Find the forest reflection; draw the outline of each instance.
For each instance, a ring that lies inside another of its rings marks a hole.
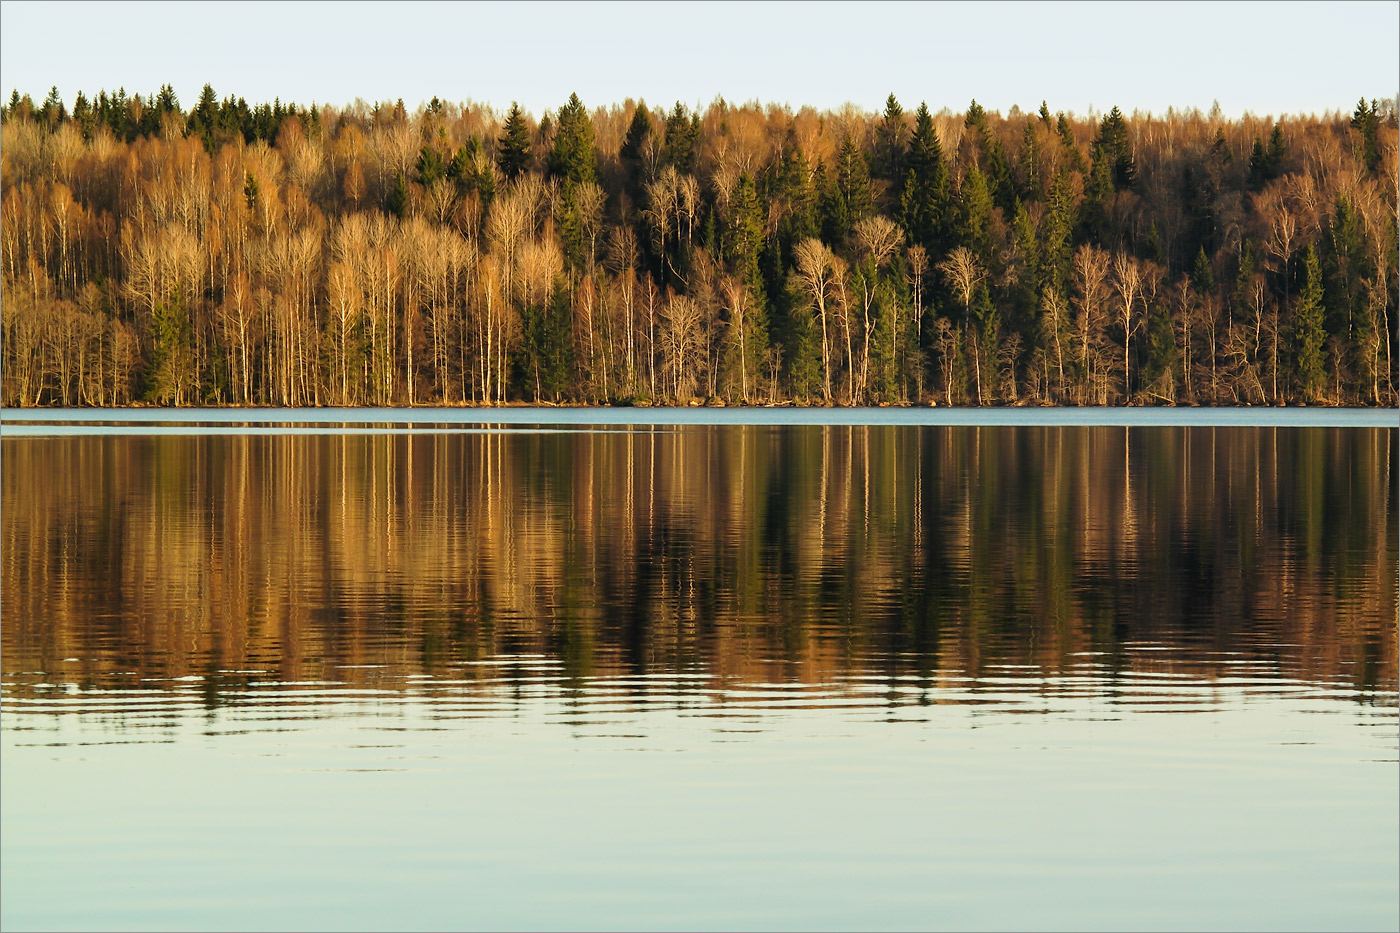
[[[1393,704],[1397,681],[1396,431],[1387,429],[1267,428],[696,426],[637,430],[333,436],[88,436],[7,438],[3,442],[3,586],[0,590],[5,688],[11,699],[40,696],[57,680],[104,690],[201,677],[208,705],[252,682],[330,683],[402,690],[427,678],[523,682],[531,665],[545,664],[564,683],[645,684],[645,675],[693,676],[729,684],[950,683],[990,676],[1061,677],[1083,670],[1228,679],[1240,673],[1342,687],[1362,701]]]

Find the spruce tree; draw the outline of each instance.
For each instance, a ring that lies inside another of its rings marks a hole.
[[[1326,310],[1323,299],[1323,286],[1319,260],[1316,250],[1311,244],[1304,255],[1305,283],[1296,307],[1296,330],[1297,366],[1300,385],[1305,399],[1310,402],[1319,400],[1326,381],[1323,349],[1327,335],[1325,327]]]
[[[903,119],[904,111],[892,92],[887,99],[881,123],[877,130],[877,175],[896,182],[902,178],[905,152],[905,137],[908,131]]]
[[[690,115],[684,105],[677,102],[667,119],[662,152],[662,160],[675,166],[678,172],[689,173],[694,172],[696,151],[700,133],[698,114]]]
[[[206,151],[212,155],[214,151],[214,134],[218,124],[219,113],[217,97],[211,85],[207,82],[203,87],[198,101],[194,109],[190,112],[187,127],[187,134],[198,137],[202,142]]]
[[[571,95],[567,104],[558,110],[558,124],[548,162],[549,175],[562,179],[566,187],[595,181],[597,172],[597,157],[594,132],[591,120],[576,93]]]
[[[993,205],[986,178],[974,164],[966,172],[959,192],[960,240],[977,254],[984,266],[988,265],[993,253],[993,245],[989,236],[989,227]]]
[[[872,214],[873,196],[869,171],[864,155],[851,134],[844,134],[838,155],[837,181],[845,207],[846,216],[851,227]]]
[[[1094,163],[1105,162],[1110,169],[1112,183],[1115,190],[1134,187],[1136,179],[1136,170],[1127,123],[1116,105],[1102,120],[1099,135],[1094,145]]]
[[[415,167],[415,173],[417,182],[426,188],[434,182],[445,175],[446,170],[442,156],[435,148],[429,145],[425,145],[421,148]]]
[[[729,212],[722,235],[723,256],[736,274],[753,291],[758,307],[762,308],[764,291],[759,268],[759,253],[763,243],[763,213],[754,182],[745,172],[740,177],[730,201]]]
[[[395,185],[389,194],[386,207],[389,213],[398,218],[403,218],[407,210],[409,198],[406,180],[401,172],[396,175]]]
[[[926,103],[921,104],[916,114],[915,129],[910,141],[906,163],[908,167],[900,203],[902,224],[913,243],[922,245],[932,253],[940,254],[948,248],[951,207],[950,183],[940,141]]]
[[[517,103],[513,102],[497,143],[496,160],[501,172],[509,179],[514,179],[527,168],[531,159],[531,143],[529,130],[523,113]]]
[[[1351,120],[1352,127],[1357,130],[1361,138],[1361,156],[1367,171],[1374,172],[1380,163],[1382,155],[1379,133],[1380,125],[1378,109],[1375,105],[1368,105],[1366,99],[1361,98]]]

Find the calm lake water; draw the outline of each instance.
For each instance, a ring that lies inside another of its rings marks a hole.
[[[0,926],[24,928],[663,929],[1391,929],[1400,927],[1400,684],[1397,677],[1397,413],[1207,412],[504,411],[5,412],[0,451],[0,780]]]

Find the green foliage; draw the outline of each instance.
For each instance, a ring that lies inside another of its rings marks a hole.
[[[519,391],[537,401],[549,400],[557,402],[568,389],[573,362],[571,335],[571,313],[568,289],[557,283],[548,300],[541,305],[527,304],[522,311],[522,339],[516,358],[516,382]]]
[[[989,232],[993,204],[985,176],[977,167],[973,166],[966,172],[960,191],[960,216],[961,240],[978,254],[984,266],[988,264],[994,251]]]
[[[892,92],[887,99],[881,122],[877,129],[876,158],[874,164],[876,176],[897,182],[903,178],[905,160],[907,128],[904,122],[904,111]]]
[[[189,397],[193,385],[193,330],[185,301],[180,296],[173,295],[155,305],[151,326],[153,347],[144,381],[146,400],[165,405],[180,405],[197,400]]]
[[[416,181],[426,188],[436,181],[444,177],[446,173],[446,167],[442,156],[437,149],[426,144],[420,150],[415,167]]]
[[[1116,105],[1102,120],[1099,135],[1093,147],[1093,160],[1097,169],[1098,163],[1103,162],[1109,167],[1114,191],[1133,187],[1136,182],[1136,167],[1127,122]]]
[[[837,158],[837,187],[844,206],[844,213],[849,229],[873,213],[873,197],[869,168],[864,155],[855,141],[849,134],[844,134]]]
[[[1310,402],[1319,400],[1326,381],[1323,349],[1327,336],[1325,328],[1326,312],[1319,258],[1314,247],[1308,246],[1304,260],[1305,284],[1296,308],[1296,330],[1297,368],[1300,386],[1305,398]]]
[[[1062,112],[1057,115],[1056,126],[1056,132],[1060,139],[1062,149],[1068,161],[1070,169],[1083,174],[1085,169],[1083,158],[1076,141],[1072,126],[1065,114]]]
[[[700,123],[698,114],[690,115],[681,103],[677,102],[667,119],[665,127],[665,137],[661,155],[663,162],[674,165],[679,173],[694,173],[696,152],[700,134]]]
[[[782,294],[784,303],[788,309],[785,325],[776,335],[785,350],[785,371],[794,397],[808,402],[821,394],[821,343],[820,330],[811,301],[794,275],[787,282]]]
[[[1379,132],[1380,123],[1378,106],[1373,102],[1370,106],[1363,97],[1359,102],[1353,116],[1351,124],[1360,136],[1362,160],[1368,172],[1375,172],[1380,165],[1382,154]]]
[[[555,133],[553,147],[548,160],[548,169],[551,176],[562,179],[566,186],[594,182],[597,176],[597,156],[592,123],[577,94],[571,94],[569,102],[558,110],[558,125]]]
[[[1198,294],[1208,294],[1214,290],[1214,277],[1213,268],[1204,248],[1202,246],[1198,251],[1191,274],[1192,284]]]
[[[406,180],[400,172],[396,177],[394,186],[389,193],[386,205],[387,211],[397,218],[403,219],[409,204],[409,195]]]
[[[949,248],[953,209],[948,171],[944,161],[942,147],[926,104],[922,102],[916,114],[916,124],[907,155],[907,171],[900,203],[900,213],[902,225],[913,243],[922,245],[932,253],[941,254]]]
[[[203,87],[198,101],[194,109],[190,112],[186,129],[187,135],[199,137],[207,153],[214,154],[215,134],[219,124],[219,107],[217,97],[211,85],[206,83]]]
[[[1040,201],[1042,191],[1041,166],[1041,155],[1037,132],[1033,120],[1027,119],[1023,132],[1019,161],[1019,168],[1021,179],[1021,198],[1028,201]]]
[[[517,103],[513,102],[497,142],[496,153],[497,164],[507,179],[514,179],[527,168],[531,160],[531,143],[529,130],[523,113]]]
[[[746,172],[740,178],[735,188],[721,237],[723,257],[734,271],[735,275],[753,291],[758,305],[762,307],[764,290],[759,267],[759,252],[763,244],[763,216],[756,188],[751,178]]]
[[[1251,187],[1257,190],[1263,187],[1267,182],[1276,178],[1282,173],[1284,162],[1287,156],[1287,144],[1280,124],[1275,122],[1267,149],[1262,141],[1256,138],[1252,147],[1249,165],[1249,178]]]
[[[1041,224],[1041,271],[1039,282],[1041,289],[1052,287],[1061,295],[1068,295],[1073,251],[1072,233],[1078,224],[1079,206],[1075,199],[1073,186],[1068,170],[1062,166],[1053,183],[1046,212]]]

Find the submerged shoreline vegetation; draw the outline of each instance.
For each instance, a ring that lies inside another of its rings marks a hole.
[[[1361,100],[1351,114],[1230,120],[1196,111],[1151,115],[988,112],[973,101],[964,113],[906,111],[892,94],[882,114],[715,102],[702,111],[627,102],[589,111],[576,96],[544,118],[434,100],[410,114],[401,102],[347,107],[248,104],[207,87],[188,111],[168,85],[154,95],[78,94],[70,113],[55,88],[41,106],[16,91],[0,113],[0,286],[4,292],[1,403],[7,406],[376,406],[542,404],[1055,405],[1396,405],[1397,304],[1397,103]]]

